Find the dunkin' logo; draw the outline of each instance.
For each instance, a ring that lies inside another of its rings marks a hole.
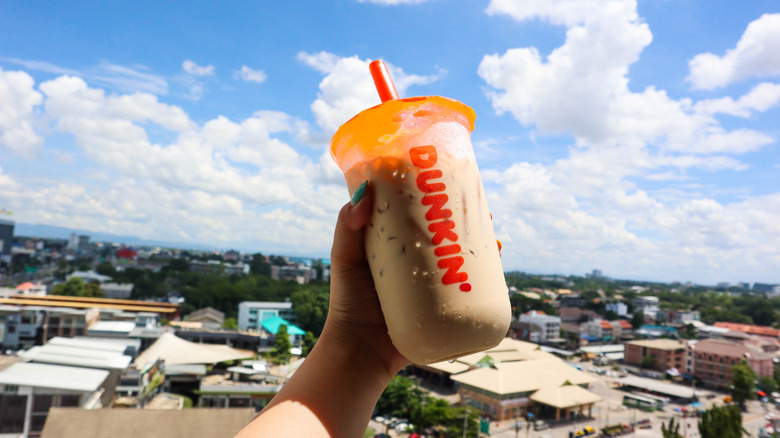
[[[419,190],[426,193],[421,200],[422,205],[430,207],[425,216],[430,223],[427,229],[433,233],[432,242],[435,247],[434,254],[441,259],[436,264],[441,269],[447,269],[442,278],[442,283],[446,285],[460,283],[459,289],[464,292],[471,291],[471,285],[467,281],[469,275],[465,272],[458,272],[464,263],[464,258],[460,256],[461,248],[458,242],[458,234],[452,231],[455,227],[455,223],[450,219],[452,210],[444,208],[448,200],[448,195],[444,192],[447,186],[442,182],[429,182],[434,179],[441,178],[443,174],[441,170],[433,168],[438,159],[436,147],[432,145],[412,147],[409,152],[412,163],[422,170],[415,181]]]

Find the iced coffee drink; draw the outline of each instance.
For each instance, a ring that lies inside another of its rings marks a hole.
[[[452,99],[430,96],[417,98],[388,100],[380,105],[362,112],[340,128],[332,140],[331,146],[334,157],[344,172],[350,193],[366,180],[372,184],[375,195],[373,213],[365,232],[366,253],[377,290],[390,337],[399,352],[415,363],[428,364],[495,347],[506,335],[511,316],[508,293],[485,195],[471,145],[470,136],[475,116],[470,108]]]

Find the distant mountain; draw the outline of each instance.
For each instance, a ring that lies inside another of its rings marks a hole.
[[[90,236],[91,241],[100,241],[124,244],[131,246],[153,246],[170,248],[189,249],[208,251],[214,249],[209,247],[202,245],[179,242],[169,242],[157,240],[151,240],[128,236],[122,236],[106,233],[95,232],[86,230],[47,225],[21,223],[17,222],[15,225],[14,235],[20,236],[65,239],[69,239],[71,234],[86,235]]]

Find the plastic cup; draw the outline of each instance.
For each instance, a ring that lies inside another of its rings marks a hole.
[[[426,364],[455,358],[494,347],[505,337],[511,318],[511,307],[491,218],[470,140],[475,114],[471,108],[455,100],[436,96],[389,100],[362,112],[340,127],[330,143],[333,157],[344,173],[350,194],[367,179],[372,184],[375,196],[372,217],[365,231],[366,256],[371,269],[390,338],[400,353],[415,363]]]

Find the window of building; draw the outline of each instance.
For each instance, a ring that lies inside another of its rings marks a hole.
[[[54,396],[50,395],[40,394],[42,395],[34,395],[33,400],[33,408],[32,413],[38,413],[43,412],[47,413],[52,405]]]
[[[64,407],[80,407],[80,395],[60,395],[60,401],[59,406]]]

